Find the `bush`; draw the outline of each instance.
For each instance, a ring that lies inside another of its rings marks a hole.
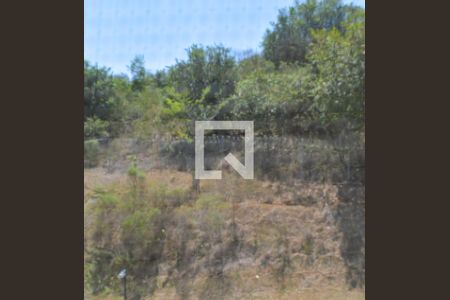
[[[95,139],[91,139],[93,140],[88,140],[84,142],[84,166],[89,168],[90,167],[96,167],[98,164],[100,160],[101,149],[100,148],[100,143]]]
[[[109,122],[100,119],[95,117],[91,117],[93,118],[87,118],[85,122],[84,123],[84,134],[85,138],[105,138],[109,136],[108,130],[109,124]]]
[[[151,295],[155,287],[158,270],[156,262],[162,255],[165,236],[164,224],[171,211],[171,202],[180,203],[188,197],[188,192],[180,189],[170,190],[164,186],[147,186],[145,179],[145,173],[137,167],[136,160],[132,158],[132,163],[128,172],[129,181],[126,183],[116,184],[103,189],[96,189],[93,199],[86,208],[87,236],[88,243],[86,249],[86,269],[85,280],[91,292],[97,295],[108,293],[118,293],[120,289],[120,282],[116,277],[117,273],[124,268],[128,269],[130,279],[129,294],[131,299],[141,299],[145,295]]]
[[[154,240],[154,224],[155,218],[161,214],[160,210],[158,208],[148,207],[143,211],[139,210],[134,212],[130,214],[125,217],[122,223],[122,240],[132,242],[134,247],[137,245],[142,244],[143,247],[145,244]]]

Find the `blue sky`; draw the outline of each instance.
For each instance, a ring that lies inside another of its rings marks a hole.
[[[84,58],[94,63],[111,68],[114,73],[128,73],[127,66],[135,55],[144,55],[147,70],[154,71],[174,64],[177,59],[185,59],[185,49],[194,43],[206,45],[221,44],[236,51],[242,51],[252,49],[259,52],[261,48],[261,42],[265,31],[276,18],[279,9],[292,5],[295,0],[169,0],[84,0]],[[365,0],[344,0],[345,3],[352,3],[365,7]]]

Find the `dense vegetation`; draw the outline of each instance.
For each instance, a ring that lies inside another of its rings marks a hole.
[[[207,192],[185,187],[170,188],[163,184],[152,182],[138,164],[135,156],[127,156],[131,162],[124,180],[92,190],[85,203],[85,286],[91,294],[119,293],[121,286],[115,276],[120,269],[127,268],[130,274],[129,289],[130,299],[141,299],[154,293],[158,288],[173,285],[180,299],[188,299],[194,287],[193,278],[201,268],[207,269],[207,280],[200,294],[202,299],[222,299],[230,280],[224,272],[225,263],[236,261],[239,252],[263,258],[269,252],[272,256],[263,261],[269,267],[280,286],[284,286],[294,269],[293,256],[295,251],[311,266],[319,255],[328,256],[334,253],[328,245],[320,245],[306,223],[296,224],[290,234],[283,216],[269,220],[270,230],[259,232],[264,226],[249,217],[255,227],[247,231],[237,220],[238,203],[252,197],[263,203],[272,203],[273,199],[264,199],[272,194],[290,205],[312,205],[321,197],[303,196],[293,180],[284,185],[275,182],[279,179],[298,176],[297,151],[277,153],[274,149],[283,140],[285,149],[297,148],[298,137],[328,138],[327,142],[305,145],[301,180],[322,183],[327,180],[318,175],[326,174],[332,183],[352,180],[361,185],[351,187],[346,206],[336,206],[336,226],[341,227],[346,242],[341,245],[342,256],[349,267],[346,279],[352,287],[364,287],[364,240],[363,209],[357,201],[363,193],[364,162],[365,60],[365,10],[336,0],[307,0],[280,11],[277,19],[262,38],[262,53],[247,52],[239,59],[232,55],[232,50],[221,45],[193,45],[187,49],[187,58],[166,69],[151,73],[146,70],[144,56],[136,56],[129,64],[130,77],[123,74],[113,74],[110,69],[84,61],[84,107],[85,161],[88,167],[96,166],[102,141],[125,138],[144,142],[155,136],[176,137],[192,148],[193,120],[254,120],[256,133],[262,141],[269,136],[274,139],[266,149],[255,149],[255,159],[270,156],[272,161],[256,166],[256,170],[268,175],[265,179],[272,181],[268,187],[252,182],[233,190],[225,180],[221,189],[212,188]],[[357,153],[351,157],[332,145],[336,139],[342,143],[342,136],[351,141],[344,145]],[[161,283],[157,279],[163,272],[158,268],[161,263],[167,271],[167,278]],[[184,150],[170,153],[170,161],[176,161],[175,155],[187,155]],[[192,166],[176,167],[180,171],[192,170]],[[320,196],[330,192],[320,190]],[[339,193],[348,188],[339,187]],[[297,249],[290,243],[299,243]],[[291,199],[284,194],[293,195]]]
[[[147,138],[156,132],[172,136],[185,137],[191,135],[193,120],[254,120],[257,133],[273,135],[300,135],[304,133],[338,132],[342,129],[360,130],[364,128],[365,77],[365,53],[364,10],[351,5],[344,5],[338,0],[321,1],[309,0],[302,4],[298,3],[288,9],[280,11],[277,21],[266,33],[262,41],[263,53],[250,53],[238,60],[231,55],[231,50],[221,45],[208,46],[194,45],[187,49],[187,58],[166,69],[152,73],[146,72],[143,56],[137,56],[129,65],[131,76],[113,74],[109,69],[85,61],[84,73],[85,138],[94,138],[126,136]]]

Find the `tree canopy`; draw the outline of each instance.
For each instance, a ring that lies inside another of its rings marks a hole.
[[[280,11],[276,22],[267,31],[262,41],[263,51],[259,53],[249,52],[239,58],[234,56],[232,50],[222,45],[205,46],[193,45],[186,50],[188,58],[176,62],[173,66],[151,73],[146,70],[144,56],[137,56],[129,63],[130,76],[112,74],[109,68],[91,64],[85,60],[84,71],[85,137],[90,138],[126,136],[144,137],[155,133],[186,137],[192,135],[191,125],[193,120],[254,120],[256,133],[274,135],[284,134],[295,135],[324,132],[332,134],[345,127],[357,130],[364,130],[365,88],[365,10],[352,5],[344,5],[338,0],[307,0]]]

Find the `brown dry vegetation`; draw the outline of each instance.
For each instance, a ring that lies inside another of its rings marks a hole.
[[[151,299],[350,299],[364,299],[364,187],[356,187],[346,194],[340,186],[324,183],[295,182],[288,185],[260,180],[244,181],[232,172],[226,170],[222,181],[202,181],[200,195],[190,195],[193,199],[175,208],[170,221],[163,225],[165,236],[152,282],[153,287]],[[97,169],[85,169],[85,236],[90,237],[91,223],[89,211],[90,200],[98,187],[122,186],[126,184],[126,176]],[[150,187],[164,186],[168,189],[184,189],[188,191],[192,181],[191,173],[169,170],[153,170],[146,173],[146,184]],[[210,220],[206,214],[198,209],[195,198],[202,195],[218,197],[224,202],[218,220]],[[89,299],[119,299],[108,295],[94,297]],[[86,246],[91,247],[93,242],[88,240]],[[354,217],[359,213],[363,219]]]

